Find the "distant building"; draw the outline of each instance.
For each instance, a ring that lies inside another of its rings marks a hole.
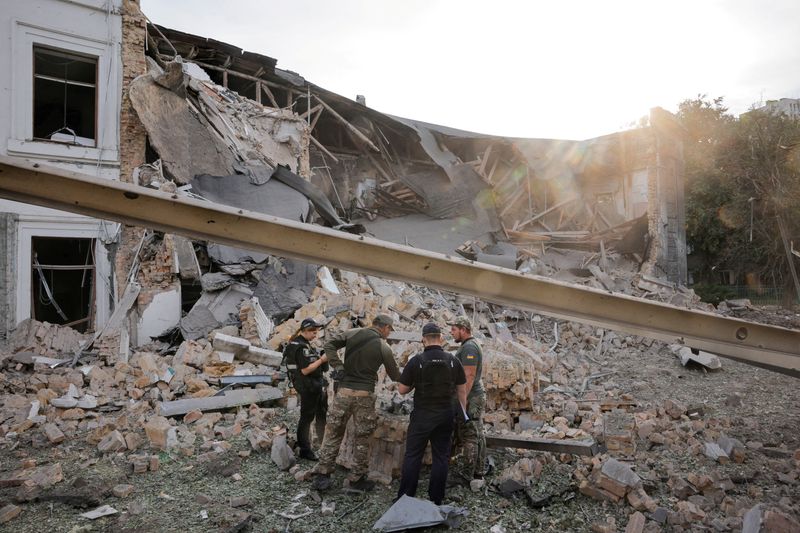
[[[782,98],[778,100],[768,100],[764,106],[758,109],[759,111],[763,111],[775,114],[783,114],[789,117],[796,118],[800,118],[800,99]]]

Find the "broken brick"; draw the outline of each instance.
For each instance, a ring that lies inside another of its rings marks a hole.
[[[22,508],[12,504],[8,504],[0,509],[0,524],[8,522],[21,514]]]
[[[643,531],[646,520],[644,515],[637,511],[630,516],[628,523],[625,530],[625,533],[642,533]]]

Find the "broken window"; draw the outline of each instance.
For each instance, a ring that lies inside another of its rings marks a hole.
[[[94,239],[32,237],[32,279],[31,304],[32,318],[41,321],[61,325],[68,325],[81,332],[91,329],[94,317],[94,282],[95,276]]]
[[[96,128],[97,58],[42,47],[34,45],[33,134],[34,138],[95,147]]]

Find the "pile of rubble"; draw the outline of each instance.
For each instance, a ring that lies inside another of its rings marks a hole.
[[[400,366],[420,349],[420,328],[427,320],[445,324],[461,313],[471,316],[485,352],[484,381],[488,399],[484,422],[492,435],[568,441],[593,440],[605,446],[604,454],[576,459],[567,454],[522,452],[524,457],[491,480],[491,487],[511,493],[535,485],[543,469],[552,464],[572,464],[575,486],[588,497],[632,508],[628,531],[656,531],[665,524],[676,529],[700,522],[721,531],[737,528],[745,521],[796,524],[786,509],[753,507],[760,494],[741,495],[739,485],[749,480],[728,475],[670,472],[666,477],[656,469],[659,455],[687,451],[698,460],[721,465],[748,463],[754,454],[770,456],[787,483],[796,484],[800,465],[800,451],[737,441],[730,419],[706,417],[703,411],[671,400],[647,409],[612,380],[615,373],[599,364],[626,350],[651,350],[670,356],[670,347],[658,342],[493,306],[481,301],[348,272],[314,268],[314,284],[303,304],[295,307],[284,321],[273,320],[281,310],[267,314],[245,280],[260,284],[265,274],[257,268],[227,269],[231,272],[208,281],[198,304],[210,310],[225,308],[224,322],[215,318],[207,333],[172,344],[170,340],[156,340],[133,351],[126,360],[80,338],[65,344],[70,329],[30,321],[3,363],[0,444],[9,447],[70,447],[81,441],[101,454],[120,454],[132,475],[159,469],[159,451],[194,457],[201,463],[225,461],[233,439],[246,438],[252,453],[267,453],[278,466],[302,480],[308,474],[295,466],[292,434],[277,414],[297,403],[280,370],[280,347],[307,317],[326,323],[326,335],[365,324],[377,313],[393,313],[398,325],[389,339]],[[398,476],[403,455],[409,403],[384,374],[377,385],[379,424],[370,441],[371,477],[387,485]],[[53,487],[64,481],[58,461],[47,465],[26,464],[1,474],[0,487],[15,487],[14,505],[53,497]],[[339,459],[347,467],[352,458],[352,440],[347,436]],[[663,481],[670,490],[667,499],[652,492]],[[616,531],[616,526],[596,524],[597,531]],[[486,490],[486,483],[475,482],[472,490]],[[70,366],[77,352],[77,365]]]

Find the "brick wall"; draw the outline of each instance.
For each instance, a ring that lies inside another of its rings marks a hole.
[[[146,132],[129,99],[129,87],[134,78],[147,72],[147,64],[145,59],[146,21],[140,9],[139,0],[124,0],[122,15],[122,44],[121,49],[123,78],[120,117],[120,181],[131,182],[133,170],[145,162]],[[121,292],[135,252],[144,229],[130,226],[123,226],[114,260],[117,289]]]

